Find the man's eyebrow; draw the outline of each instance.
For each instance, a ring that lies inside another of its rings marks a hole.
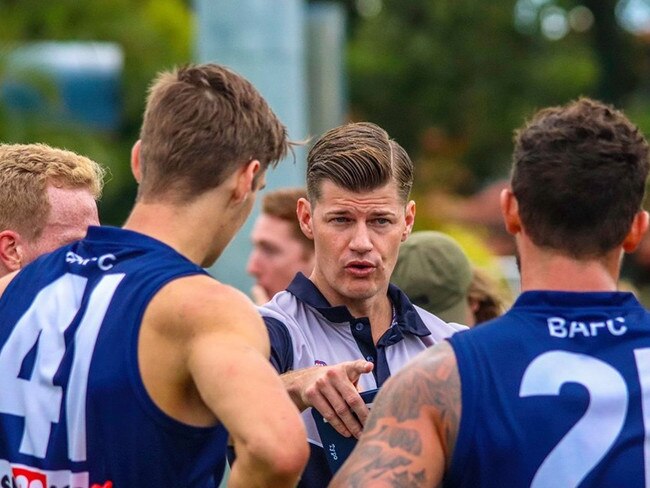
[[[262,239],[254,243],[257,246],[268,250],[272,250],[281,249],[281,246],[276,243],[272,242],[271,241]]]
[[[351,213],[352,212],[348,209],[334,209],[326,212],[325,211],[325,215],[346,215]]]

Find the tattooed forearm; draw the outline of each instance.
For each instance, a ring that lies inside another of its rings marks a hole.
[[[417,357],[409,366],[401,371],[387,383],[383,402],[375,405],[375,411],[382,416],[384,412],[395,416],[398,421],[403,421],[416,418],[421,414],[420,410],[422,406],[428,405],[437,409],[454,411],[459,407],[460,401],[459,380],[455,362],[449,346],[445,342],[444,347],[429,350]],[[384,398],[389,395],[390,389],[390,398]]]
[[[413,473],[404,472],[400,473],[396,473],[391,480],[391,486],[395,488],[415,488],[423,486],[422,482],[423,483],[426,479],[424,470]]]
[[[353,453],[333,481],[332,486],[365,487],[369,486],[404,487],[436,486],[440,483],[446,464],[450,458],[457,435],[460,412],[460,384],[454,356],[450,346],[445,343],[424,353],[385,384],[376,400],[360,441]]]
[[[419,355],[414,361],[386,383],[382,390],[381,401],[376,401],[373,408],[373,415],[368,419],[365,429],[370,431],[378,420],[385,417],[393,417],[398,423],[422,417],[422,407],[428,409],[435,417],[436,426],[450,452],[453,450],[460,418],[461,404],[460,382],[454,355],[448,343],[443,343]]]

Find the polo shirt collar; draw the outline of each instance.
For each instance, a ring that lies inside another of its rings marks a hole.
[[[312,281],[299,272],[288,286],[287,291],[294,295],[297,299],[317,310],[327,320],[334,323],[349,323],[357,319],[349,311],[346,306],[331,306]],[[406,295],[395,285],[389,283],[388,294],[395,308],[395,324],[400,332],[423,337],[432,334],[424,323]]]

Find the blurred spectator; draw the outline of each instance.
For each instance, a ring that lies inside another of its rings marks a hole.
[[[296,211],[298,198],[306,198],[305,188],[283,188],[268,193],[264,196],[261,213],[255,222],[251,235],[253,250],[247,263],[247,272],[255,278],[256,282],[251,291],[253,301],[259,305],[266,303],[278,292],[285,290],[297,273],[301,272],[307,276],[311,274],[314,264],[314,243],[303,234],[298,221]]]
[[[500,316],[506,311],[508,301],[504,293],[500,284],[484,270],[475,267],[473,270],[473,277],[468,292],[468,300],[476,325]]]
[[[515,255],[515,242],[512,236],[507,233],[503,224],[499,204],[499,196],[502,190],[508,188],[508,181],[504,179],[493,182],[472,196],[465,198],[440,192],[434,192],[426,196],[423,200],[423,207],[442,221],[451,222],[465,226],[482,235],[483,240],[495,257],[499,267],[499,274],[503,276],[507,282],[511,292],[515,296],[520,293],[520,278]]]
[[[629,289],[635,293],[640,301],[646,308],[650,307],[650,236],[646,234],[635,252],[624,256],[623,265],[621,272],[621,276],[623,283],[619,280],[619,289]]]
[[[470,327],[502,315],[506,310],[508,301],[504,287],[485,270],[472,266],[466,254],[457,242],[445,233],[434,231],[419,231],[413,233],[401,247],[398,259],[391,281],[403,290],[412,302],[448,322],[461,323]]]
[[[465,253],[455,240],[443,233],[434,231],[419,231],[413,233],[400,247],[399,255],[391,281],[404,291],[412,303],[422,308],[448,322],[453,322],[472,326],[475,322],[468,296],[473,277],[472,266]]]

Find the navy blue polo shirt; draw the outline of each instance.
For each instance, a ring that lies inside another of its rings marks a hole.
[[[375,364],[372,374],[363,375],[359,381],[360,391],[378,388],[395,372],[418,353],[458,331],[467,328],[463,325],[447,323],[426,311],[412,304],[404,293],[394,285],[389,285],[388,293],[395,311],[393,323],[375,345],[372,338],[370,320],[366,317],[354,317],[345,306],[331,306],[312,281],[299,272],[285,291],[276,294],[271,301],[259,308],[268,329],[271,341],[271,361],[279,373],[320,365],[332,365],[346,361],[364,359]],[[320,439],[309,408],[308,408],[302,415],[305,422],[312,454],[300,485],[302,487],[325,487],[331,478]]]

